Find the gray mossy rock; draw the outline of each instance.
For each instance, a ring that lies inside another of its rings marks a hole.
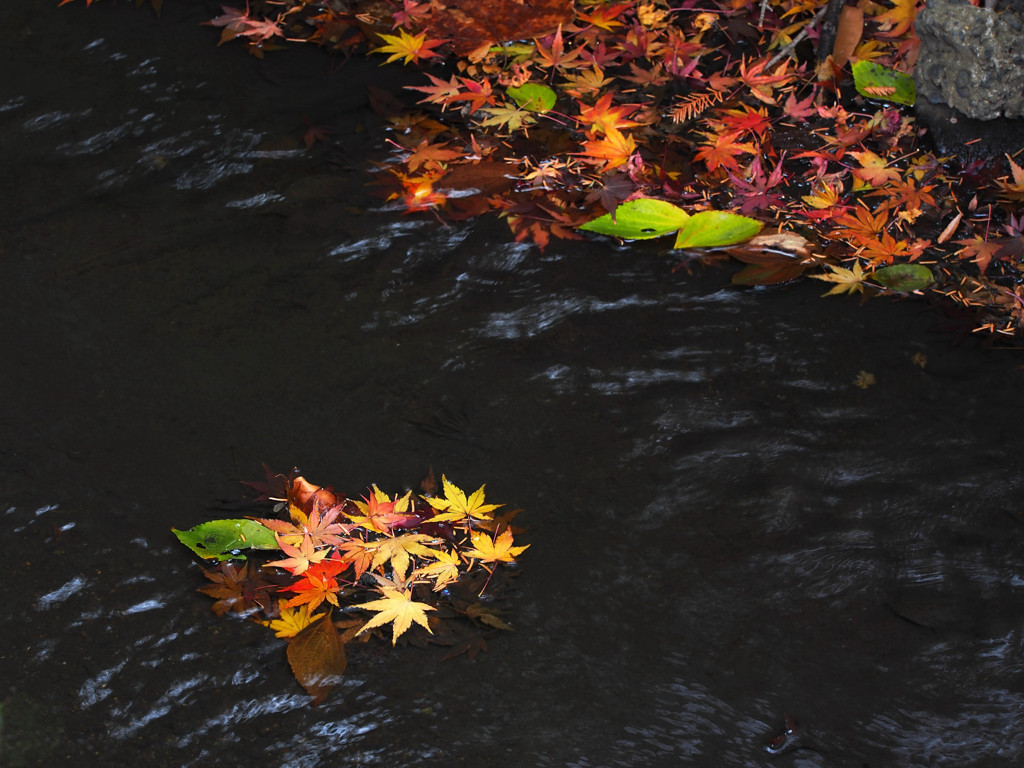
[[[1024,0],[999,0],[994,11],[972,6],[964,0],[927,0],[926,6],[915,21],[915,29],[921,40],[921,53],[914,72],[915,83],[919,99],[926,99],[933,104],[945,104],[972,118],[987,120],[1003,117],[1013,118],[1024,117]]]

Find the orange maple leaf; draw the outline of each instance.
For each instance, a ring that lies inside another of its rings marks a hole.
[[[709,140],[699,146],[694,159],[705,163],[710,173],[721,167],[736,173],[741,172],[736,157],[756,151],[752,144],[737,142],[742,131],[733,131],[722,134],[702,133]]]
[[[282,552],[289,556],[284,559],[267,563],[267,566],[279,567],[290,571],[295,575],[301,575],[313,564],[322,561],[329,553],[328,549],[315,550],[312,541],[309,536],[304,537],[300,545],[296,547],[289,544],[282,539],[281,535],[275,532],[275,538]]]
[[[600,166],[601,170],[607,170],[625,164],[636,150],[637,146],[635,141],[631,135],[622,133],[616,129],[610,127],[606,129],[604,138],[591,140],[584,143],[584,152],[578,153],[585,160]]]
[[[464,153],[456,150],[446,149],[447,144],[430,144],[428,139],[423,139],[414,149],[405,161],[410,171],[417,171],[421,166],[430,171],[442,171],[446,162],[464,157]]]
[[[619,21],[619,17],[626,11],[633,8],[633,3],[620,3],[615,5],[605,4],[598,6],[591,11],[578,14],[578,19],[610,32],[614,31],[614,28],[623,26],[623,22]]]
[[[973,259],[981,273],[985,273],[994,257],[1002,247],[1002,243],[983,239],[979,235],[972,238],[952,241],[965,247],[955,253],[960,259]]]
[[[875,21],[881,25],[879,35],[885,37],[899,37],[908,32],[911,28],[918,12],[919,0],[892,0],[894,7],[887,11],[875,17]]]
[[[592,106],[581,103],[579,109],[578,122],[585,127],[585,133],[590,138],[595,138],[598,133],[608,134],[609,130],[620,131],[625,128],[637,127],[639,123],[626,118],[637,110],[642,105],[636,104],[627,104],[612,106],[613,93],[608,91]]]
[[[283,587],[282,591],[298,592],[297,596],[290,599],[286,602],[281,603],[281,608],[293,608],[300,605],[308,605],[308,612],[311,613],[326,600],[336,607],[340,607],[336,594],[342,589],[335,577],[349,565],[337,557],[333,557],[310,566],[305,572],[302,579],[287,587]]]

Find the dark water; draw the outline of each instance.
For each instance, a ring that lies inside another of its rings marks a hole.
[[[921,304],[819,299],[820,284],[770,291],[734,291],[723,272],[672,275],[672,256],[596,243],[556,243],[545,253],[513,243],[494,221],[449,227],[380,210],[357,168],[383,145],[360,82],[408,76],[356,61],[342,68],[310,50],[255,61],[236,48],[214,48],[217,31],[195,26],[218,6],[168,1],[161,21],[128,5],[56,8],[39,2],[4,5],[0,129],[3,150],[0,306],[4,341],[0,411],[4,598],[0,603],[1,765],[154,766],[759,766],[771,761],[762,748],[790,711],[808,731],[808,748],[773,759],[783,766],[1013,766],[1024,751],[1021,359],[929,332],[937,316]],[[353,653],[343,690],[313,709],[287,670],[281,642],[261,628],[213,616],[193,562],[168,531],[233,511],[240,479],[259,478],[261,460],[350,492],[415,483],[430,463],[467,488],[487,482],[488,498],[524,507],[531,542],[510,608],[516,628],[473,662],[415,650]],[[302,116],[332,125],[340,150],[301,151]],[[852,383],[863,370],[877,378],[866,390]]]

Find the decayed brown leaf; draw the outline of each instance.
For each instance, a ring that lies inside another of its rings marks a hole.
[[[287,656],[294,675],[298,681],[313,698],[313,705],[321,703],[335,686],[340,682],[347,665],[347,658],[336,629],[329,616],[324,619],[313,622],[288,642]]]

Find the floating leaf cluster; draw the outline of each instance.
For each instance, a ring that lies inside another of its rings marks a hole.
[[[439,495],[431,472],[418,496],[411,491],[393,498],[374,486],[362,499],[352,499],[308,482],[294,471],[289,479],[268,473],[268,482],[257,485],[286,517],[209,520],[188,530],[172,530],[180,541],[203,559],[219,561],[217,567],[203,570],[210,583],[198,590],[215,599],[212,609],[217,614],[237,613],[266,626],[288,641],[288,658],[295,677],[319,703],[340,680],[347,664],[346,644],[367,640],[386,629],[392,646],[403,640],[422,645],[428,642],[451,647],[448,657],[464,653],[473,655],[486,648],[483,630],[510,630],[495,601],[501,586],[509,585],[509,568],[529,545],[516,545],[511,521],[519,510],[498,514],[500,505],[486,504],[484,486],[468,496],[443,476]]]
[[[1019,339],[1024,330],[1024,171],[1016,156],[938,156],[908,107],[915,99],[912,76],[920,48],[913,21],[924,0],[861,0],[843,5],[819,0],[372,0],[249,0],[244,9],[226,4],[222,15],[208,22],[258,56],[290,39],[315,43],[349,56],[363,50],[384,60],[431,68],[413,89],[416,105],[398,106],[370,99],[389,124],[393,158],[379,169],[380,188],[395,210],[430,213],[447,222],[494,212],[505,220],[514,238],[546,246],[552,237],[574,239],[589,231],[630,239],[600,223],[631,201],[662,201],[697,217],[706,212],[731,212],[760,221],[765,229],[755,239],[699,256],[702,263],[735,258],[744,264],[733,280],[740,285],[771,285],[815,275],[866,295],[909,292],[933,298],[963,330]],[[676,239],[676,248],[718,247],[713,227],[694,242]],[[311,125],[304,138],[309,146],[329,139],[329,132]],[[912,266],[909,280],[878,271],[896,265]]]

